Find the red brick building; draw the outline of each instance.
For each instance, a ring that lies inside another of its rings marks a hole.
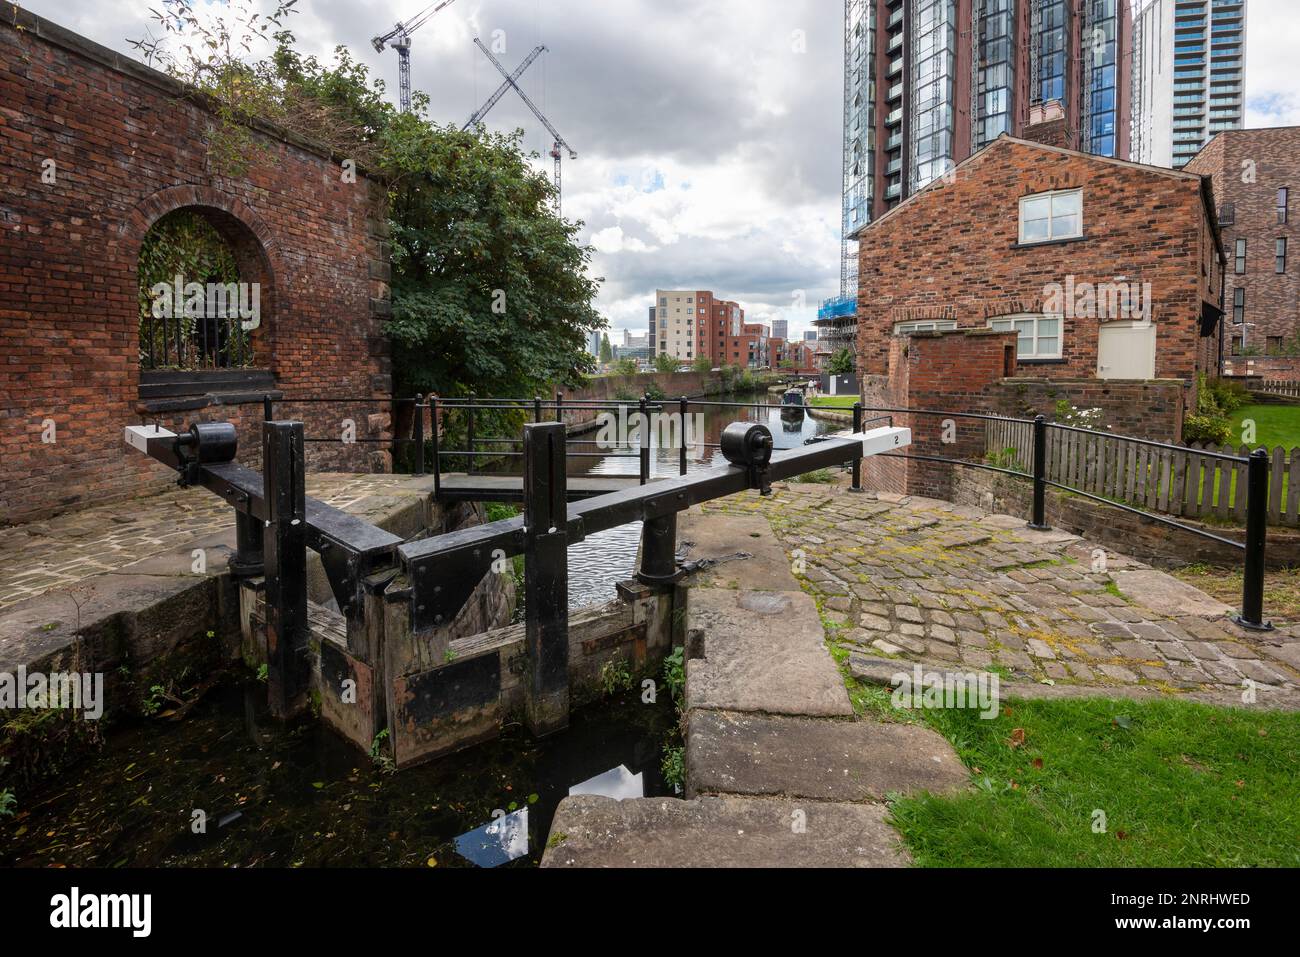
[[[1271,378],[1300,379],[1300,262],[1293,261],[1293,255],[1300,255],[1300,210],[1290,202],[1294,198],[1300,204],[1300,127],[1225,131],[1210,141],[1184,169],[1211,178],[1227,262],[1225,282],[1225,352],[1222,371],[1229,375],[1258,375]]]
[[[175,80],[24,11],[15,9],[0,22],[0,375],[0,519],[11,521],[96,500],[142,493],[174,476],[123,447],[123,426],[148,418],[172,429],[195,419],[228,419],[241,425],[241,461],[257,459],[262,392],[285,396],[276,412],[306,421],[309,437],[342,437],[350,424],[359,443],[310,445],[314,465],[359,471],[388,468],[390,365],[380,322],[387,311],[388,269],[383,187],[311,143],[264,125],[256,128],[246,174],[228,177],[215,172],[205,141],[218,130],[216,120]],[[149,358],[142,331],[137,268],[143,239],[160,217],[186,209],[208,221],[235,255],[240,282],[260,288],[260,316],[243,361],[200,371]],[[384,400],[377,404],[295,405],[289,400],[322,397]]]
[[[1007,374],[1051,379],[1180,380],[1190,396],[1197,371],[1214,371],[1222,279],[1222,255],[1208,182],[1197,175],[1080,153],[1059,146],[1066,123],[1048,107],[1047,120],[1028,131],[1043,143],[1004,136],[866,228],[861,235],[858,335],[858,368],[864,377],[888,375],[894,337],[934,331],[983,330],[1008,333]],[[959,391],[961,370],[951,370],[949,383]]]

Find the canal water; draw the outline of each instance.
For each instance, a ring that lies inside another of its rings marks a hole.
[[[723,408],[701,405],[690,406],[691,421],[702,425],[702,434],[694,448],[688,448],[687,474],[727,463],[717,447],[724,427],[736,421],[763,423],[771,430],[777,450],[800,447],[810,438],[839,428],[804,414],[764,407],[779,403],[780,396],[761,393],[717,397],[718,402],[741,403],[739,407]],[[615,596],[614,582],[633,575],[641,530],[640,522],[594,534],[569,549],[569,605],[575,608],[607,601]],[[569,459],[569,475],[639,475],[638,449],[633,445],[605,449],[596,447],[597,432],[572,439],[569,450],[603,457]],[[651,430],[651,476],[680,475],[679,447],[660,446],[658,430]],[[677,404],[669,402],[665,411],[677,412]],[[628,413],[637,409],[634,403]]]
[[[310,717],[284,728],[265,714],[266,686],[258,680],[233,678],[211,691],[182,721],[142,720],[112,732],[102,750],[39,787],[18,790],[16,817],[0,820],[0,866],[131,867],[135,866],[286,867],[360,866],[473,867],[472,859],[501,852],[493,837],[474,832],[500,819],[520,826],[507,837],[512,868],[539,863],[557,805],[572,787],[621,766],[635,776],[646,797],[671,793],[661,774],[662,747],[674,722],[673,705],[661,680],[658,704],[642,704],[640,688],[573,712],[569,731],[537,742],[518,726],[508,728],[501,739],[415,768],[388,774]],[[196,812],[202,812],[206,833],[198,833]]]

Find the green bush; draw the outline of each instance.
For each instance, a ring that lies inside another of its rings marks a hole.
[[[1183,435],[1184,442],[1189,443],[1198,442],[1222,445],[1229,443],[1232,435],[1232,427],[1228,420],[1217,416],[1203,414],[1187,415],[1184,422]]]
[[[1248,392],[1241,384],[1220,379],[1211,380],[1202,374],[1198,380],[1198,411],[1202,414],[1228,416],[1249,404],[1251,400]]]

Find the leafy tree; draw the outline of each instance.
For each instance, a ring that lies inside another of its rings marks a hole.
[[[833,375],[843,375],[854,374],[856,367],[856,358],[853,351],[848,348],[842,348],[834,353],[829,362],[827,371]]]
[[[655,357],[654,366],[657,372],[662,373],[673,373],[678,372],[681,364],[680,360],[666,353],[660,353]]]
[[[697,356],[692,365],[692,370],[698,373],[709,373],[712,369],[712,360],[706,355]]]
[[[243,157],[256,164],[248,122],[265,119],[318,142],[387,183],[392,253],[392,317],[386,328],[394,342],[395,388],[399,394],[536,394],[555,384],[577,387],[596,364],[585,348],[591,333],[605,324],[591,305],[599,282],[586,275],[592,250],[576,242],[582,224],[559,219],[553,212],[553,185],[530,165],[521,145],[522,132],[506,135],[436,125],[427,118],[428,97],[416,92],[410,113],[402,113],[384,98],[384,85],[340,46],[330,66],[299,54],[283,22],[296,0],[282,1],[270,19],[249,12],[248,0],[237,0],[224,19],[195,14],[196,0],[164,0],[155,18],[169,37],[134,42],[146,58],[192,86],[193,94],[215,109],[220,128],[213,133],[213,160]],[[270,57],[250,61],[254,42],[275,42]]]
[[[630,376],[638,374],[639,370],[638,363],[634,358],[628,357],[624,357],[617,360],[613,366],[613,370],[617,375],[624,376]]]
[[[613,361],[613,352],[608,333],[602,333],[599,358],[601,363],[606,365]]]

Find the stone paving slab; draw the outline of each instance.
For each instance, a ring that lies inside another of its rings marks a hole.
[[[686,704],[690,708],[849,718],[854,713],[840,673],[828,653],[813,598],[799,591],[766,592],[711,588],[691,588],[688,605],[687,631],[695,648],[686,664]]]
[[[911,861],[897,834],[885,822],[887,809],[882,805],[803,802],[763,798],[707,797],[690,800],[650,798],[619,801],[606,797],[584,796],[564,798],[557,809],[541,866],[545,868],[578,867],[693,868],[742,867],[781,868],[804,867],[904,867]]]
[[[914,725],[724,713],[694,709],[687,715],[686,754],[686,795],[729,794],[802,798],[841,802],[882,801],[889,793],[949,793],[968,786],[969,774],[950,744],[934,730]]]
[[[1122,594],[1157,614],[1167,616],[1195,616],[1209,618],[1225,618],[1236,613],[1234,608],[1214,599],[1193,586],[1157,570],[1149,569],[1111,570],[1111,577]]]
[[[697,510],[692,510],[679,517],[678,533],[679,555],[684,561],[721,560],[715,565],[691,576],[690,585],[716,588],[781,591],[798,589],[791,573],[790,561],[782,544],[773,532],[770,524],[762,515],[738,516],[726,522],[710,519]]]

